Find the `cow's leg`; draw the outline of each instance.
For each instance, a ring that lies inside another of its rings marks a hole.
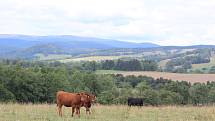
[[[72,118],[74,115],[75,109],[76,108],[72,107]]]
[[[80,107],[76,107],[76,113],[80,119]]]
[[[88,114],[88,108],[86,108],[86,114]]]
[[[86,108],[86,114],[89,114],[90,116],[91,113],[89,108]]]
[[[88,111],[90,116],[91,113],[90,108]]]
[[[62,106],[64,106],[59,104],[58,106],[58,110],[59,116],[63,117],[62,116]]]

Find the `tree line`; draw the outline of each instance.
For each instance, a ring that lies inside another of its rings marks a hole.
[[[130,59],[119,59],[117,60],[107,60],[99,62],[91,61],[81,62],[83,63],[83,67],[87,70],[95,71],[96,70],[113,70],[130,71],[156,71],[158,68],[158,66],[156,62],[155,61],[147,60]]]
[[[205,84],[198,83],[192,84],[185,81],[176,81],[164,79],[163,78],[157,79],[153,79],[152,77],[140,76],[124,76],[119,74],[117,75],[110,75],[96,74],[93,72],[87,71],[82,68],[77,67],[70,65],[61,64],[57,63],[23,62],[17,61],[16,63],[12,63],[8,61],[8,63],[2,62],[0,64],[0,101],[3,102],[40,103],[55,103],[55,95],[58,90],[62,90],[72,92],[91,92],[97,96],[97,102],[103,104],[127,104],[127,97],[143,97],[146,105],[182,105],[191,104],[195,105],[202,104],[211,104],[215,103],[215,82],[209,82]]]

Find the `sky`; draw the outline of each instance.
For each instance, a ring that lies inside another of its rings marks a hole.
[[[37,35],[72,35],[92,37],[112,39],[142,43],[140,42],[150,42],[166,46],[171,45],[183,46],[186,45],[211,44],[215,45],[215,0],[0,0],[0,34],[14,34]]]

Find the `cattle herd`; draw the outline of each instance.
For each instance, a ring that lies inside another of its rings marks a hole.
[[[63,117],[62,116],[62,106],[69,107],[73,108],[72,109],[72,118],[74,115],[75,110],[76,112],[76,116],[77,114],[79,118],[80,116],[80,109],[81,107],[85,107],[86,109],[86,114],[90,114],[91,113],[90,110],[92,103],[94,103],[96,99],[96,96],[90,93],[83,92],[79,93],[73,93],[62,91],[58,91],[56,96],[56,100],[58,109],[59,116]],[[128,100],[128,106],[143,106],[143,98],[135,98],[129,97]]]

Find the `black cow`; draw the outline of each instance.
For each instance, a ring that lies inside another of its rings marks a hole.
[[[129,97],[128,100],[128,106],[143,106],[144,99],[142,98],[135,98]]]

